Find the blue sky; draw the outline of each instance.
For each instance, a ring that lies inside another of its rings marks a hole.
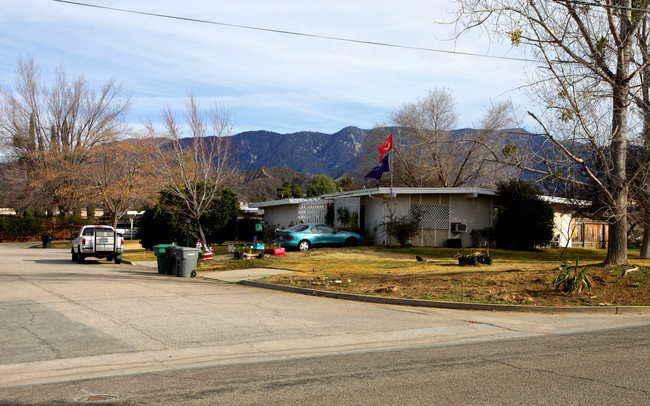
[[[133,107],[128,119],[134,131],[139,128],[142,117],[158,117],[165,103],[180,110],[190,88],[205,106],[217,101],[228,107],[233,117],[236,132],[261,129],[283,133],[306,130],[332,133],[348,125],[366,128],[389,122],[390,113],[404,103],[423,97],[432,89],[445,87],[455,95],[459,114],[458,127],[471,127],[478,123],[487,105],[509,99],[517,106],[526,108],[526,98],[521,90],[526,66],[523,62],[362,44],[163,18],[80,6],[48,0],[0,0],[0,81],[4,86],[14,80],[17,59],[21,56],[31,57],[41,66],[44,78],[50,79],[59,65],[70,75],[83,74],[94,86],[113,77],[132,98]],[[408,46],[502,56],[522,56],[506,46],[489,43],[488,38],[475,35],[462,37],[459,41],[449,41],[453,26],[438,23],[450,20],[455,4],[442,0],[332,0],[328,1],[280,0],[203,1],[193,0],[78,0],[82,3],[238,25]]]

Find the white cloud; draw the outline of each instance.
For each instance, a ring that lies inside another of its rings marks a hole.
[[[431,89],[445,86],[456,95],[462,124],[468,125],[479,120],[483,106],[500,97],[510,97],[521,103],[526,102],[521,93],[510,91],[521,85],[523,63],[360,44],[207,24],[84,7],[44,0],[5,0],[0,22],[0,55],[6,63],[0,69],[0,81],[13,81],[15,62],[20,55],[29,55],[42,65],[46,78],[60,64],[71,74],[85,74],[94,84],[115,77],[133,97],[134,110],[130,121],[136,124],[140,115],[158,115],[164,103],[180,107],[189,88],[206,100],[218,100],[228,104],[237,120],[238,129],[264,129],[280,131],[312,130],[333,132],[347,125],[367,127],[386,120],[389,112],[403,103],[424,96]],[[93,4],[227,23],[428,48],[484,52],[489,45],[485,39],[470,36],[457,43],[437,40],[449,36],[452,27],[434,24],[450,18],[443,12],[453,7],[446,1],[407,0],[401,1],[252,1],[224,2],[152,0],[132,1],[86,0]],[[491,54],[505,53],[505,49],[492,45]]]

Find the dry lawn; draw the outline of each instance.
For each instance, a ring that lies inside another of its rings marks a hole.
[[[265,259],[247,261],[237,260],[215,261],[201,265],[202,270],[225,270],[258,267],[285,269],[298,272],[269,278],[267,282],[359,294],[451,301],[527,304],[556,306],[579,305],[650,305],[650,260],[640,260],[637,253],[630,252],[631,266],[618,269],[602,269],[597,266],[605,257],[605,251],[588,249],[569,249],[564,257],[573,260],[580,258],[580,265],[589,265],[588,273],[593,283],[591,292],[585,291],[571,295],[553,290],[547,285],[558,273],[555,269],[560,263],[558,258],[562,250],[545,250],[538,252],[523,252],[492,250],[493,266],[459,266],[455,255],[458,250],[439,248],[408,248],[358,247],[354,248],[331,248],[313,249],[306,253],[289,252],[284,256],[275,257],[267,255]],[[425,261],[417,261],[416,256],[422,257]],[[624,275],[625,271],[636,268]]]

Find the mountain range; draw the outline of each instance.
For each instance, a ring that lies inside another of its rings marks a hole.
[[[348,172],[355,169],[357,165],[356,158],[360,151],[369,131],[350,126],[332,134],[305,131],[286,134],[282,134],[266,131],[252,131],[240,133],[232,136],[232,145],[236,152],[236,156],[239,171],[248,171],[266,168],[280,167],[287,168],[311,177],[320,174],[328,175],[335,179],[343,176]]]
[[[267,131],[251,131],[239,133],[232,136],[231,140],[239,170],[236,191],[243,200],[258,200],[266,197],[275,198],[276,190],[287,180],[295,183],[304,191],[311,177],[321,174],[330,176],[334,179],[359,174],[359,156],[370,131],[352,126],[348,126],[333,134],[306,131],[284,134]],[[524,130],[509,130],[502,132],[502,136],[506,135],[515,143],[542,148],[543,137],[533,136]],[[465,138],[468,132],[477,131],[472,129],[460,129],[452,131],[452,138]],[[398,128],[388,128],[387,132],[393,131],[397,134]]]

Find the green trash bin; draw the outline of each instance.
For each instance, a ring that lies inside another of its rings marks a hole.
[[[157,261],[158,273],[166,275],[167,274],[166,251],[167,247],[175,246],[172,244],[160,244],[152,247],[155,255],[156,255]]]

